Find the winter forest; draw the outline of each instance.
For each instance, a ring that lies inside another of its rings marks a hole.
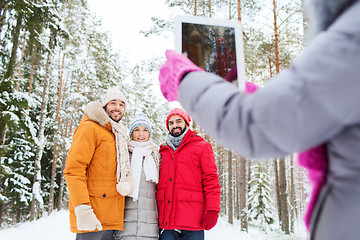
[[[137,111],[146,113],[152,121],[155,145],[159,146],[164,140],[167,133],[165,122],[166,115],[171,107],[159,93],[158,70],[164,59],[149,59],[130,66],[121,50],[114,50],[109,33],[104,30],[101,20],[90,9],[86,0],[0,0],[0,198],[0,230],[21,223],[41,218],[54,211],[67,208],[68,194],[63,172],[73,133],[84,114],[83,107],[90,101],[97,100],[111,87],[118,86],[128,99],[129,103],[123,122],[127,127]],[[244,158],[218,144],[205,133],[197,123],[193,121],[192,126],[213,146],[222,189],[221,202],[221,214],[229,223],[240,222],[239,231],[247,232],[249,227],[256,227],[265,231],[278,228],[285,236],[295,234],[303,223],[306,206],[311,189],[305,171],[297,165],[296,154],[280,159],[266,159],[259,161]],[[247,80],[262,86],[273,76],[283,69],[289,67],[291,59],[295,58],[304,49],[304,34],[309,20],[305,17],[303,0],[163,0],[168,7],[177,9],[185,14],[238,21],[242,23]],[[142,34],[146,37],[172,31],[174,19],[164,19],[154,16],[152,29],[143,29]]]

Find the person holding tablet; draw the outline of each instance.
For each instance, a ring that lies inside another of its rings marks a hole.
[[[311,216],[310,225],[311,239],[318,240],[358,239],[360,234],[358,223],[360,195],[360,112],[358,105],[360,86],[360,0],[312,0],[314,15],[314,29],[318,32],[308,44],[303,53],[292,63],[292,67],[281,72],[263,87],[251,95],[243,92],[219,76],[205,72],[181,54],[171,51],[166,52],[167,62],[161,67],[159,78],[161,90],[168,100],[179,100],[184,109],[203,127],[210,136],[220,143],[247,158],[256,159],[276,158],[303,151],[325,144],[327,169],[325,179]]]

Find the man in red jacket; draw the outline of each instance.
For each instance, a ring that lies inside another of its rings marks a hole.
[[[156,194],[159,216],[160,240],[172,240],[179,239],[204,240],[204,230],[209,230],[215,226],[217,221],[220,208],[220,189],[219,178],[213,152],[211,145],[193,131],[189,129],[189,124],[191,120],[190,116],[178,107],[169,112],[166,121],[166,126],[169,132],[166,138],[166,142],[160,146],[161,161],[160,172],[160,177]]]

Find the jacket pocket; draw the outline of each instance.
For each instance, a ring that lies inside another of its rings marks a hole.
[[[117,193],[116,187],[92,187],[94,188],[89,187],[88,189],[90,198],[91,205],[94,210],[94,212],[97,217],[102,224],[107,225],[122,224],[123,220],[124,204],[124,197]]]
[[[183,190],[178,190],[176,197],[176,207],[175,224],[178,226],[185,226],[193,228],[200,228],[202,220],[204,215],[205,207],[204,196],[202,192]]]

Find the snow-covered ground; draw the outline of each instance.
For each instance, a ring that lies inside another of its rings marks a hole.
[[[49,240],[47,239],[56,240],[75,240],[75,234],[71,233],[69,229],[68,212],[64,210],[63,211],[55,212],[51,215],[32,222],[23,223],[11,228],[0,230],[0,239],[3,240]],[[220,218],[217,225],[211,230],[206,232],[205,239],[208,240],[215,240],[222,239],[227,240],[231,239],[246,240],[303,240],[307,239],[305,228],[301,234],[287,236],[275,231],[268,232],[266,233],[254,227],[250,227],[248,233],[240,232],[239,227],[239,223],[237,222],[233,225],[228,224],[224,219]]]

